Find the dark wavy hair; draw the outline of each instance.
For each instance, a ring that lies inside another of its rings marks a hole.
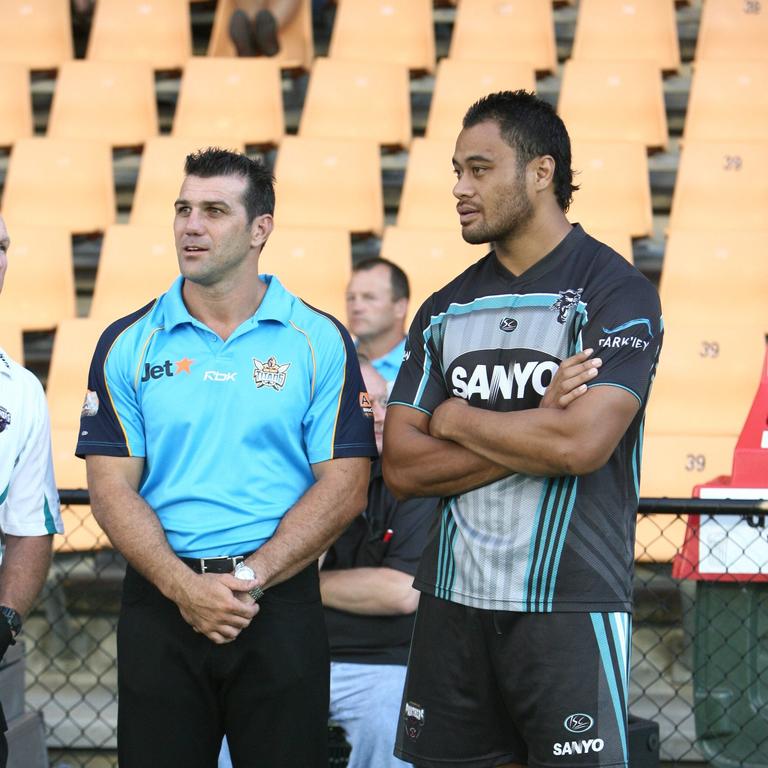
[[[239,176],[246,179],[248,183],[243,195],[243,201],[249,224],[259,215],[273,214],[275,205],[274,178],[270,170],[260,161],[254,160],[243,154],[215,147],[209,147],[187,155],[184,168],[185,174],[206,178],[217,176]]]
[[[553,180],[555,195],[560,208],[566,212],[578,187],[573,184],[573,177],[570,140],[564,124],[551,105],[525,90],[493,92],[474,103],[465,114],[462,127],[469,128],[487,120],[497,123],[504,141],[516,150],[521,168],[536,157],[548,155],[555,160],[555,170]]]

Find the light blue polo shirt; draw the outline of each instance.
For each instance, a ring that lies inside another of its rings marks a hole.
[[[145,462],[139,492],[158,516],[173,550],[180,556],[200,557],[238,554],[253,551],[270,538],[286,512],[315,483],[311,465],[335,458],[376,455],[371,416],[352,341],[344,328],[333,318],[310,307],[284,289],[275,276],[261,275],[268,288],[257,311],[225,340],[190,315],[182,299],[183,278],[179,277],[166,294],[135,313],[110,325],[102,336],[93,357],[76,454],[144,457]]]
[[[406,340],[404,336],[401,342],[391,349],[386,355],[371,361],[371,364],[374,368],[385,380],[390,385],[396,378],[403,360]]]

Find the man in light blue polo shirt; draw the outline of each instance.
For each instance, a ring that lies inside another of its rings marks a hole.
[[[318,585],[317,558],[365,506],[370,457],[376,456],[370,406],[350,337],[336,320],[311,308],[285,290],[275,276],[258,274],[258,257],[273,227],[274,194],[271,175],[262,165],[236,153],[210,149],[187,157],[184,182],[175,205],[174,231],[181,275],[166,294],[106,329],[93,356],[77,451],[86,458],[93,513],[128,562],[118,634],[118,752],[121,767],[214,767],[223,734],[227,736],[235,765],[327,766],[328,656]]]
[[[358,351],[367,358],[391,388],[401,365],[405,349],[405,320],[407,316],[410,292],[407,276],[399,266],[383,258],[372,258],[356,264],[346,292],[347,316],[347,326],[356,338]]]

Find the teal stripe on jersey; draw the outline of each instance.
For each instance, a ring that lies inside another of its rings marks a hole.
[[[10,484],[10,482],[6,487],[4,491],[0,495],[0,504],[4,503],[6,499],[9,492]]]
[[[552,606],[556,581],[565,541],[577,495],[578,481],[578,477],[570,477],[572,481],[562,524],[559,532],[557,548],[552,569],[549,593],[547,597],[547,602],[548,610],[552,611]]]
[[[531,611],[531,597],[532,593],[530,585],[532,575],[534,568],[534,560],[536,553],[536,547],[537,539],[536,532],[539,530],[541,517],[545,501],[547,499],[553,484],[553,479],[546,479],[542,489],[537,510],[533,522],[531,530],[531,538],[525,576],[523,586],[523,592],[524,600],[523,611]]]
[[[439,537],[438,566],[436,589],[436,596],[445,599],[450,599],[455,573],[455,563],[453,553],[453,542],[456,531],[456,523],[450,511],[451,499],[444,504],[441,516],[441,523]]]
[[[431,326],[423,331],[424,341],[424,363],[422,376],[414,401],[414,405],[419,405],[429,380],[429,375],[431,367],[431,358],[428,345],[432,334]]]
[[[632,450],[632,469],[635,492],[636,497],[639,501],[640,495],[640,468],[642,453],[644,426],[644,418],[639,425],[638,438]]]
[[[46,532],[50,534],[54,534],[57,533],[56,526],[52,515],[47,496],[44,495],[44,516]]]
[[[534,610],[543,610],[543,602],[541,598],[541,591],[544,581],[542,574],[543,564],[544,559],[542,555],[547,548],[550,537],[550,522],[555,502],[562,490],[562,478],[558,477],[554,481],[551,494],[547,505],[540,536],[535,537],[540,539],[540,548],[534,566],[534,575],[531,587],[531,594],[533,598]]]
[[[604,622],[603,614],[592,612],[590,616],[598,645],[601,659],[612,701],[622,745],[623,759],[627,763],[626,704],[626,686],[621,680],[617,680],[613,660]],[[620,655],[616,655],[622,660],[626,655],[626,651]],[[626,665],[622,665],[621,669],[626,670]],[[614,644],[617,640],[613,636]]]

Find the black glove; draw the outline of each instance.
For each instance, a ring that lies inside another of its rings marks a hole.
[[[10,627],[4,616],[0,615],[0,661],[10,645],[15,644],[15,640]]]

